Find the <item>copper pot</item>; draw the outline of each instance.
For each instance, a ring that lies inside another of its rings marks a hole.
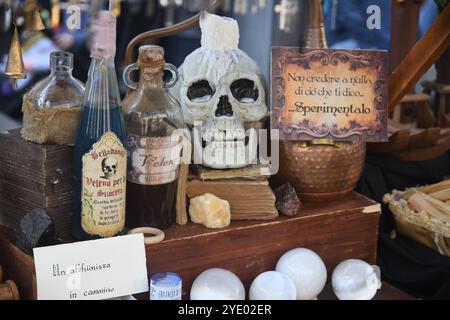
[[[360,141],[348,142],[316,141],[312,142],[298,141],[280,141],[280,168],[277,177],[277,181],[289,182],[296,190],[302,200],[311,201],[330,201],[341,197],[354,189],[361,175],[364,164],[366,149],[366,144]]]

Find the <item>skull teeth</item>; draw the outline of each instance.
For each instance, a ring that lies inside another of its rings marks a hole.
[[[213,168],[238,168],[253,162],[256,158],[256,146],[257,140],[255,134],[251,134],[249,137],[249,144],[246,146],[245,140],[221,141],[213,141],[206,145],[206,146],[203,150],[203,159],[205,164]]]

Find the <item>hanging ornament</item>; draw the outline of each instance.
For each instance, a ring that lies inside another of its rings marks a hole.
[[[248,12],[248,0],[234,0],[234,6],[233,8],[234,14],[239,15],[246,15]]]
[[[11,25],[12,15],[12,5],[11,1],[0,1],[0,33],[8,31]]]
[[[26,79],[26,74],[22,54],[21,43],[20,45],[19,35],[15,21],[13,17],[14,32],[10,48],[6,66],[5,73],[8,77],[12,78],[14,87],[17,88],[17,79]]]
[[[26,0],[24,7],[25,25],[25,29],[29,31],[36,31],[43,30],[45,29],[45,25],[43,23],[41,18],[36,0]]]
[[[60,25],[61,13],[61,8],[60,1],[58,0],[52,0],[51,3],[51,26],[54,30],[56,28]]]
[[[291,32],[296,26],[296,21],[299,10],[299,4],[297,0],[281,0],[280,4],[279,4],[274,7],[274,11],[279,14],[279,30],[286,32]]]
[[[121,0],[110,0],[110,9],[109,9],[113,14],[115,17],[119,17],[121,14]]]

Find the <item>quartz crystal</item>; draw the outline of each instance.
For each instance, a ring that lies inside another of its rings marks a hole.
[[[212,194],[208,193],[201,196],[193,198],[190,201],[189,213],[192,221],[195,223],[199,223],[202,224],[208,228],[223,228],[229,226],[231,218],[230,206],[227,200],[223,200]]]

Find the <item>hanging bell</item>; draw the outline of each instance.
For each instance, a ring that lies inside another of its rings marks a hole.
[[[42,21],[39,11],[38,6],[35,0],[26,0],[24,7],[25,22],[25,26],[26,30],[31,31],[45,30],[45,26]]]
[[[110,1],[110,11],[112,12],[115,17],[119,17],[121,14],[121,0],[114,0]]]
[[[17,27],[14,22],[14,32],[11,44],[6,66],[5,73],[8,77],[12,78],[14,87],[17,88],[17,84],[16,79],[26,79],[26,74],[22,55],[22,51],[19,38]]]
[[[51,23],[52,29],[53,29],[57,28],[60,24],[61,14],[61,8],[60,1],[58,0],[52,0],[51,3]]]

